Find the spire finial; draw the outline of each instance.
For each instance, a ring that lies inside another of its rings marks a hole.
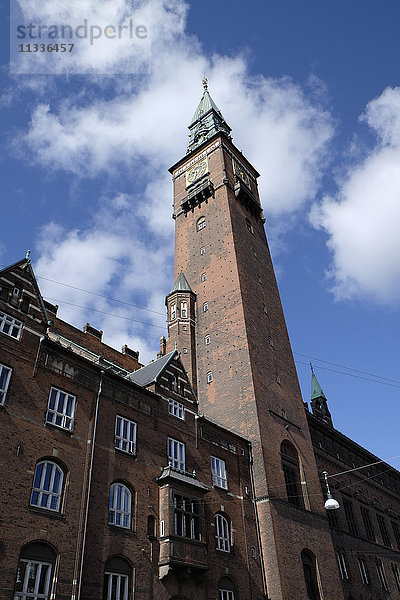
[[[28,249],[26,253],[25,259],[30,262],[30,250]]]
[[[205,92],[206,91],[208,90],[208,80],[205,73],[204,73],[202,81]]]

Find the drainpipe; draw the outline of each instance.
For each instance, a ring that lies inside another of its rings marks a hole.
[[[76,592],[72,596],[72,600],[80,600],[81,589],[86,540],[89,507],[91,492],[92,477],[94,457],[97,427],[100,396],[101,396],[104,371],[102,369],[100,377],[100,381],[96,401],[92,439],[90,461],[88,478],[87,493],[84,522],[83,532],[82,549],[80,562],[79,575]]]
[[[254,483],[253,464],[252,448],[250,443],[248,444],[249,454],[250,474],[252,501],[254,509],[256,524],[257,536],[259,548],[263,584],[264,596],[265,599],[268,600],[267,586],[265,568],[264,563],[264,559],[261,540],[260,526],[257,509],[256,502],[255,487]]]

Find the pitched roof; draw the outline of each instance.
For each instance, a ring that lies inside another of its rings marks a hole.
[[[312,372],[311,391],[311,400],[313,400],[319,398],[326,398],[322,389],[314,373],[315,372]]]
[[[129,374],[127,378],[138,385],[145,387],[151,383],[155,382],[160,374],[173,358],[179,356],[178,350],[174,350],[157,360]]]
[[[192,290],[183,272],[181,272],[178,276],[170,293],[171,294],[178,291],[188,291],[192,292]]]

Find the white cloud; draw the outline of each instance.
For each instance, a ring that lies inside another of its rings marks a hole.
[[[320,205],[313,208],[311,218],[314,225],[325,230],[329,234],[328,246],[333,255],[332,266],[329,274],[334,280],[334,291],[338,299],[345,299],[363,295],[382,303],[394,303],[400,299],[400,237],[399,233],[400,213],[400,88],[387,88],[380,96],[369,103],[361,119],[376,133],[376,145],[358,164],[350,167],[346,177],[339,185],[338,195],[325,197]]]
[[[164,243],[157,245],[157,239],[153,240],[153,247],[150,252],[145,242],[140,241],[140,228],[144,225],[137,217],[131,199],[125,195],[101,200],[102,208],[95,218],[93,226],[83,231],[66,231],[59,225],[50,222],[42,228],[37,244],[40,257],[34,266],[43,295],[52,302],[60,305],[59,316],[81,328],[86,321],[104,331],[104,342],[119,348],[125,343],[141,352],[141,360],[147,361],[153,358],[158,338],[165,333],[164,294],[170,283],[170,271],[168,267],[172,254],[172,248]],[[132,305],[144,307],[149,310],[141,310]],[[80,290],[88,290],[93,294],[87,294]],[[61,286],[53,281],[65,284]],[[114,303],[111,298],[120,301]]]

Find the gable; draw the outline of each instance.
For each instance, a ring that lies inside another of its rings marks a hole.
[[[32,327],[35,323],[40,326],[41,330],[49,324],[49,317],[42,298],[29,258],[26,258],[0,271],[0,294],[1,310],[12,317],[16,318]]]

